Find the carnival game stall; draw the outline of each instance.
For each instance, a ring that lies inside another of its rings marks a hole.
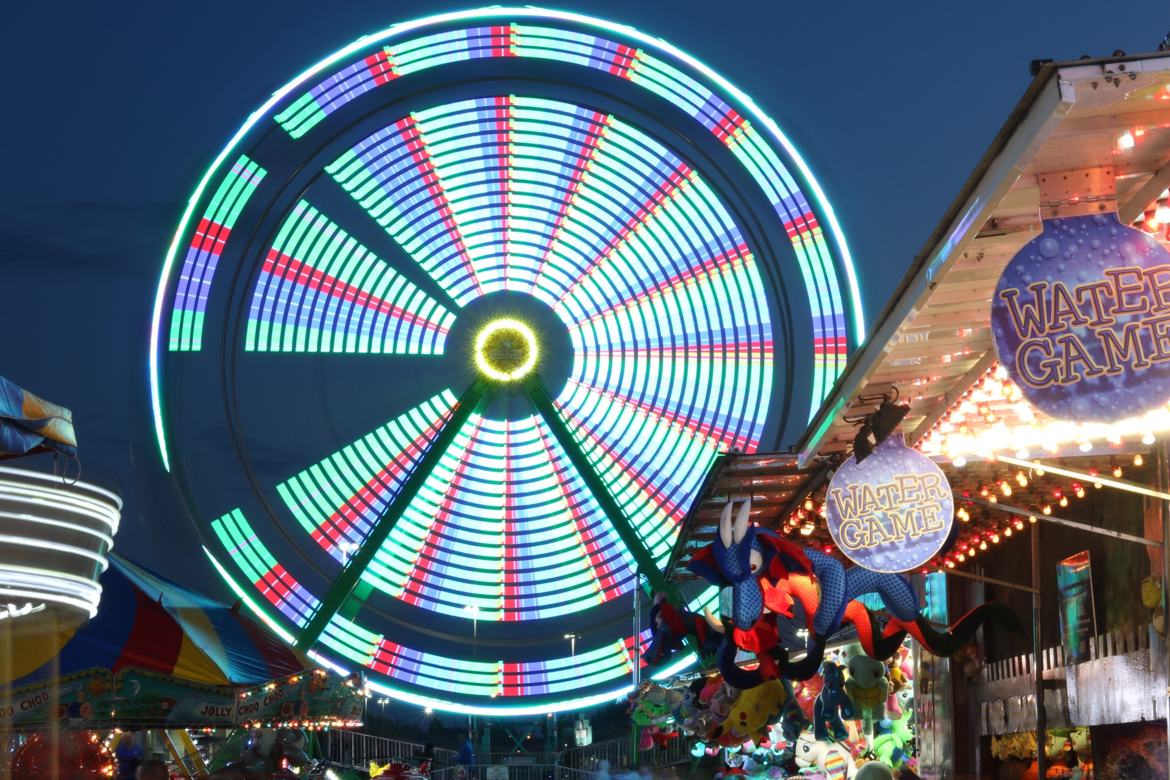
[[[723,634],[715,662],[728,689],[712,734],[723,739],[731,717],[752,727],[732,735],[738,757],[795,727],[807,674],[833,693],[811,717],[813,737],[829,749],[851,752],[850,719],[866,709],[848,689],[852,674],[828,668],[842,628],[874,662],[886,658],[886,639],[908,631],[915,691],[909,752],[921,776],[1165,777],[1168,709],[1165,625],[1170,417],[1170,370],[1163,323],[1170,277],[1170,54],[1036,64],[1034,82],[785,462],[783,454],[729,453],[715,464],[690,512],[671,572],[680,585],[696,575],[725,589],[721,614],[680,622]],[[681,715],[690,712],[689,697],[648,691],[645,698]],[[901,600],[889,577],[905,582],[914,594]],[[741,772],[747,760],[725,757],[728,772]],[[795,495],[776,496],[785,482],[802,485]]]

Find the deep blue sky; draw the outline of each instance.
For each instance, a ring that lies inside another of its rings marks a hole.
[[[207,571],[163,477],[150,430],[145,369],[150,306],[161,261],[188,193],[226,139],[267,95],[311,63],[363,34],[407,18],[470,6],[465,2],[206,1],[198,3],[18,3],[4,9],[5,38],[0,54],[7,77],[0,133],[5,163],[0,179],[0,292],[4,293],[0,374],[74,410],[86,477],[118,484],[128,503],[117,547],[135,559],[197,583]],[[1170,25],[1167,0],[1028,2],[786,2],[782,0],[606,0],[552,4],[631,24],[689,50],[746,91],[785,128],[806,156],[837,209],[858,262],[867,319],[872,319],[1028,84],[1030,60],[1153,50]]]

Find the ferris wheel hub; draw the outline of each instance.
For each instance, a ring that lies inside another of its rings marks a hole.
[[[536,335],[527,324],[517,319],[502,318],[489,321],[477,334],[475,344],[475,359],[477,367],[488,378],[502,382],[512,382],[523,378],[528,375],[536,364],[539,352]]]

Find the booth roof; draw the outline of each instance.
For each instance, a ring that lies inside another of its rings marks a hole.
[[[847,419],[873,412],[882,395],[897,390],[912,409],[902,425],[908,444],[916,445],[971,388],[992,375],[995,357],[990,328],[991,299],[999,276],[1016,251],[1040,232],[1040,177],[1047,174],[1108,167],[1115,178],[1119,214],[1126,225],[1146,211],[1170,183],[1170,51],[1151,55],[1078,61],[1044,65],[879,316],[862,349],[852,355],[841,378],[808,427],[797,448],[802,466],[818,457],[845,454],[857,430]],[[995,415],[1009,428],[1021,423],[1006,404]],[[1118,143],[1128,133],[1136,144]]]
[[[940,427],[967,412],[970,429],[1023,432],[1044,443],[1032,454],[1084,454],[1090,433],[1099,439],[1086,468],[1114,471],[1118,451],[1141,451],[1149,442],[1152,422],[1136,419],[1130,429],[1092,430],[1073,424],[1056,424],[1030,409],[996,365],[990,327],[991,300],[999,275],[1016,252],[1041,231],[1041,176],[1076,170],[1107,168],[1114,178],[1119,214],[1127,225],[1147,211],[1170,184],[1170,51],[1155,54],[1044,64],[914,262],[796,447],[796,454],[726,455],[716,461],[692,507],[672,558],[672,573],[677,575],[695,550],[711,541],[721,505],[733,495],[754,496],[752,516],[764,525],[791,534],[803,528],[803,543],[818,546],[831,544],[823,522],[823,485],[830,466],[847,455],[857,431],[855,421],[876,410],[883,397],[895,394],[912,408],[902,423],[907,442],[944,461],[951,455]],[[972,519],[960,532],[960,548],[998,536],[1047,504],[1059,514],[1059,498],[1073,490],[1073,485],[1035,477],[1026,489],[1014,482],[1017,502],[1030,510],[1017,515],[964,499],[1008,502],[1002,487],[1017,471],[987,466],[958,477],[956,487],[958,503]],[[776,501],[764,500],[758,486],[728,478],[753,467],[786,484]],[[1170,411],[1163,410],[1157,424],[1170,431]],[[1118,142],[1126,134],[1141,140],[1130,145]]]

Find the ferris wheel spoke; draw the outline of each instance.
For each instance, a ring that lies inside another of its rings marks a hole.
[[[441,354],[455,315],[354,238],[349,233],[308,202],[302,199],[288,214],[266,256],[252,292],[245,336],[246,352],[305,352],[375,354]]]
[[[478,270],[429,145],[416,114],[411,114],[374,133],[341,155],[325,169],[369,214],[460,306],[485,293]]]
[[[677,589],[663,574],[651,551],[646,545],[629,518],[596,470],[570,430],[569,426],[559,412],[553,400],[537,377],[526,383],[526,391],[547,427],[576,470],[626,546],[641,575],[645,576],[653,590],[667,593],[673,601],[678,602]]]
[[[432,443],[368,533],[361,545],[351,557],[345,567],[332,583],[313,616],[296,642],[299,647],[306,650],[315,643],[331,620],[349,599],[372,561],[416,496],[429,479],[446,451],[453,443],[460,430],[477,409],[486,390],[481,382],[475,381],[460,397],[454,410]]]
[[[676,155],[640,130],[610,115],[606,120],[604,133],[596,146],[575,190],[561,229],[548,254],[557,259],[557,274],[545,276],[544,283],[552,283],[561,290],[558,297],[565,298],[596,266],[616,257],[621,258],[632,237],[644,232],[644,225],[656,219],[658,212],[670,206],[695,178],[695,171]],[[641,244],[634,246],[633,255],[641,257],[645,252]],[[641,278],[637,273],[631,281]]]

